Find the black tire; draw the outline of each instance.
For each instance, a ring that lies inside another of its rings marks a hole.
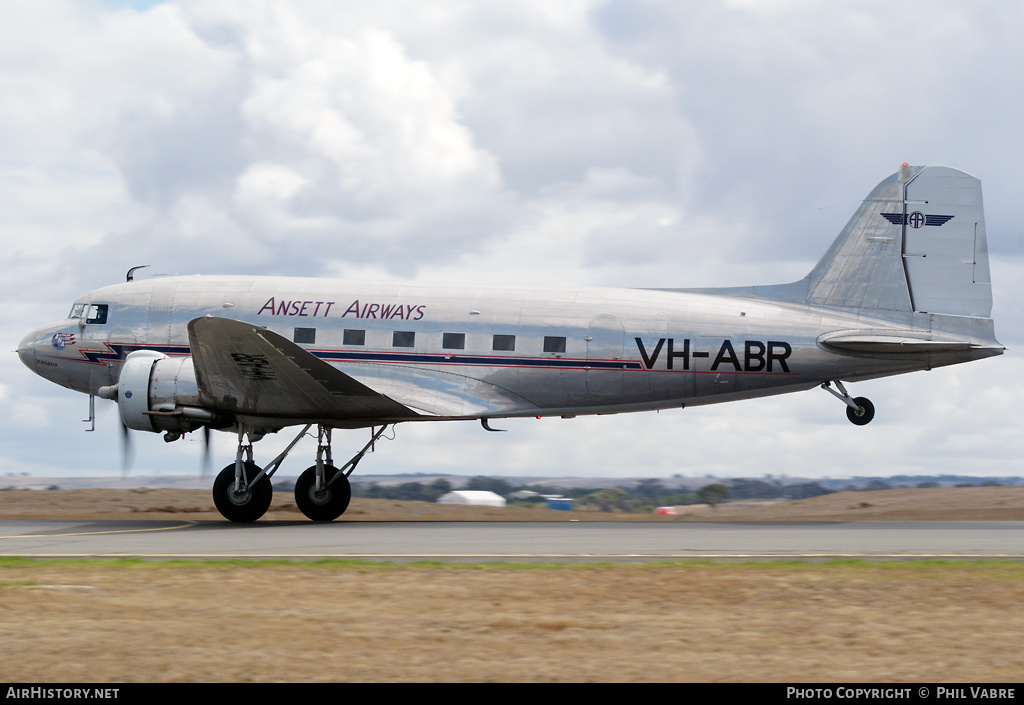
[[[873,403],[868,399],[863,397],[853,398],[854,403],[860,407],[860,411],[856,410],[851,407],[847,406],[847,415],[849,420],[856,425],[862,426],[868,424],[873,418],[875,413]]]
[[[213,488],[213,498],[218,511],[229,521],[240,523],[249,523],[254,522],[264,515],[269,508],[272,500],[273,490],[270,480],[265,475],[241,495],[234,493],[235,464],[233,463],[224,468],[216,477]],[[255,463],[245,462],[245,476],[250,479],[260,473],[261,469]]]
[[[300,475],[295,484],[295,499],[299,509],[306,516],[313,521],[328,522],[335,520],[345,512],[349,505],[351,498],[351,487],[347,477],[343,475],[339,476],[335,482],[327,487],[320,493],[315,493],[316,477],[316,466],[311,466]],[[324,465],[325,479],[329,480],[338,473],[336,468],[329,465]]]

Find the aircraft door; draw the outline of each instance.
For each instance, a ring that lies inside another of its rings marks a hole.
[[[588,367],[586,376],[588,393],[604,396],[619,394],[623,392],[625,331],[621,321],[616,317],[605,314],[597,317],[591,321],[586,338]]]

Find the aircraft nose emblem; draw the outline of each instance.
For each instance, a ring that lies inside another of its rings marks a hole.
[[[75,337],[74,334],[66,333],[56,333],[52,338],[51,343],[53,347],[59,350],[63,349],[68,345],[73,345],[75,341]]]

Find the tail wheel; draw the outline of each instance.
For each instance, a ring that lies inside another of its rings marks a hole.
[[[862,426],[868,424],[873,418],[875,413],[873,404],[869,399],[862,397],[857,397],[852,400],[859,408],[847,407],[847,415],[849,420],[856,425]]]
[[[229,522],[248,523],[254,522],[264,515],[269,508],[272,500],[273,490],[270,480],[265,475],[252,485],[250,480],[261,472],[261,468],[252,462],[245,462],[244,473],[249,485],[240,491],[235,490],[235,464],[233,463],[225,467],[216,477],[213,488],[213,499],[218,510]]]
[[[301,512],[311,520],[327,522],[335,520],[345,512],[351,500],[351,487],[347,477],[340,474],[336,467],[324,465],[324,476],[329,479],[339,475],[333,483],[325,486],[318,492],[316,488],[316,466],[311,466],[300,475],[295,484],[295,500]]]

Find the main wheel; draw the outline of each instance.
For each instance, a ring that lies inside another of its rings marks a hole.
[[[861,408],[857,409],[847,406],[847,415],[849,420],[854,424],[863,426],[869,423],[874,417],[874,407],[872,403],[869,399],[863,397],[859,397],[852,400]]]
[[[320,492],[316,492],[316,466],[311,466],[300,475],[295,484],[295,500],[301,512],[311,520],[328,522],[340,517],[346,510],[351,500],[351,488],[347,477],[341,474],[333,484],[323,488]],[[324,465],[325,480],[328,480],[338,473],[337,469],[329,465]]]
[[[272,502],[273,490],[270,480],[265,476],[249,488],[239,492],[235,492],[235,464],[233,463],[224,468],[216,477],[213,488],[213,498],[218,511],[227,519],[233,522],[246,523],[254,522],[264,515]],[[252,462],[246,462],[244,466],[246,478],[250,480],[262,471]]]

